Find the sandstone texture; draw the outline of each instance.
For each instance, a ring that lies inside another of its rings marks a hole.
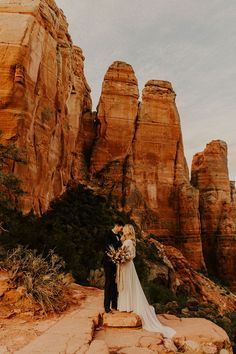
[[[111,314],[109,313],[104,313],[103,316],[103,324],[104,326],[113,327],[126,327],[133,328],[142,326],[141,320],[139,316],[137,314],[124,312],[114,311],[115,312]]]
[[[110,67],[105,76],[97,116],[98,121],[97,138],[92,150],[90,166],[92,184],[99,188],[100,192],[110,196],[117,205],[123,210],[130,213],[146,234],[151,233],[158,235],[160,241],[171,244],[180,249],[194,268],[214,272],[217,263],[217,274],[220,278],[225,280],[231,289],[235,290],[235,229],[236,225],[235,190],[234,183],[229,181],[227,163],[227,145],[219,140],[208,144],[204,152],[195,155],[192,166],[192,177],[190,183],[188,169],[185,160],[180,121],[175,102],[175,94],[170,82],[158,80],[151,80],[146,83],[142,93],[142,101],[138,102],[137,80],[130,65],[120,62],[115,62]]]
[[[128,212],[141,228],[144,236],[153,233],[162,241],[178,248],[195,269],[215,271],[232,289],[236,290],[235,270],[236,258],[236,195],[234,182],[229,181],[227,165],[227,145],[219,140],[210,143],[203,152],[196,154],[193,159],[191,184],[185,159],[179,114],[175,102],[175,93],[170,82],[159,80],[149,80],[144,87],[140,102],[138,84],[132,65],[116,60],[109,68],[105,75],[97,112],[92,113],[90,90],[84,75],[84,58],[81,49],[73,45],[68,30],[68,26],[64,15],[53,0],[1,0],[0,5],[0,130],[4,131],[1,138],[4,143],[14,142],[24,153],[27,162],[24,166],[17,163],[8,166],[22,181],[22,186],[26,194],[18,200],[18,206],[24,213],[31,210],[40,215],[48,210],[50,202],[61,195],[69,184],[85,183],[101,194],[108,196],[121,211]]]
[[[107,345],[105,341],[103,340],[95,340],[97,339],[93,340],[87,352],[85,353],[90,354],[99,354],[97,353],[105,354],[109,354],[109,350]]]
[[[32,209],[39,214],[47,210],[51,200],[61,195],[69,181],[81,178],[85,172],[84,160],[81,156],[82,151],[89,148],[86,138],[91,127],[92,117],[89,113],[91,109],[90,89],[84,76],[83,67],[84,58],[81,49],[73,45],[67,30],[67,23],[62,11],[58,8],[53,0],[12,1],[8,0],[0,2],[0,21],[1,25],[0,40],[0,113],[1,117],[0,128],[3,132],[2,141],[7,142],[15,142],[18,147],[23,150],[27,161],[26,165],[15,164],[12,169],[23,182],[22,187],[27,194],[21,200],[21,209],[26,212]],[[82,117],[87,114],[85,121],[82,124]],[[84,132],[83,124],[87,125]]]
[[[202,354],[209,353],[213,353],[217,354],[222,350],[228,351],[230,354],[232,350],[229,343],[228,337],[224,330],[218,326],[211,322],[205,319],[199,318],[188,318],[178,319],[176,317],[176,320],[172,319],[175,330],[176,328],[178,338],[174,338],[174,342],[177,348],[182,348],[185,352]],[[160,316],[161,321],[165,324],[170,322],[166,321],[162,318],[166,316]]]
[[[121,200],[124,187],[124,178],[126,178],[124,170],[128,168],[128,160],[132,153],[132,143],[135,132],[135,123],[137,118],[138,106],[138,100],[139,94],[137,81],[132,66],[126,63],[117,61],[110,66],[104,78],[101,95],[98,107],[96,119],[97,129],[97,138],[94,145],[90,163],[90,169],[93,179],[96,179],[105,192],[111,194]]]
[[[236,277],[235,273],[236,257],[236,210],[235,187],[234,183],[229,180],[227,161],[227,146],[225,142],[217,140],[208,144],[203,152],[198,153],[194,156],[192,164],[192,184],[199,190],[200,196],[200,203],[199,208],[201,217],[202,235],[206,263],[209,270],[213,273],[215,273],[229,285],[232,290],[236,290]]]
[[[146,220],[146,222],[152,222],[151,228],[161,236],[165,236],[175,235],[177,230],[176,219],[177,215],[176,204],[176,198],[171,198],[171,194],[176,192],[175,188],[177,169],[185,169],[185,164],[183,152],[179,117],[175,104],[175,94],[170,83],[164,81],[152,80],[146,83],[142,96],[142,101],[140,107],[133,150],[133,163],[134,169],[133,178],[137,189],[141,196],[153,213],[153,221]],[[134,201],[133,208],[137,208],[137,212],[141,215],[145,212],[143,206],[138,207]],[[176,164],[176,159],[178,155],[182,155],[183,161],[179,161],[179,165]],[[185,172],[180,181],[184,183]],[[129,201],[132,201],[132,193]]]
[[[203,258],[200,231],[199,203],[198,192],[190,183],[184,154],[179,115],[175,103],[175,94],[170,82],[158,80],[148,81],[142,93],[142,102],[138,103],[138,94],[137,81],[131,66],[122,62],[114,62],[109,68],[105,76],[97,115],[97,139],[93,147],[90,166],[93,184],[100,186],[102,192],[112,196],[122,209],[131,213],[133,217],[147,232],[157,234],[161,240],[177,243],[195,267],[202,270],[205,266]]]
[[[184,155],[181,129],[179,115],[175,103],[175,96],[172,86],[169,82],[157,80],[152,80],[147,82],[142,94],[142,101],[139,113],[133,151],[133,178],[136,188],[135,193],[130,195],[127,199],[128,205],[133,203],[134,213],[140,215],[146,226],[149,232],[156,233],[164,242],[167,238],[174,243],[178,242],[179,246],[196,268],[204,268],[204,263],[202,255],[202,248],[200,234],[200,222],[198,208],[198,193],[189,183],[188,171]],[[138,194],[145,202],[145,206],[140,210],[134,194]],[[193,259],[192,255],[193,251],[195,255]]]
[[[187,260],[177,248],[171,246],[162,245],[163,251],[174,269],[174,277],[172,277],[172,288],[178,293],[187,294],[186,308],[182,310],[183,314],[189,316],[200,315],[203,317],[210,312],[214,318],[214,313],[223,315],[227,312],[235,312],[236,308],[236,296],[225,288],[216,284],[208,278],[193,269]],[[174,313],[175,307],[175,302],[169,304],[170,313]]]
[[[126,354],[140,353],[145,354],[160,353],[164,354],[171,353],[205,354],[209,353],[222,354],[232,354],[232,349],[227,334],[222,329],[211,322],[201,318],[179,318],[169,315],[162,315],[157,318],[165,325],[170,326],[176,330],[176,335],[171,339],[163,338],[161,333],[148,332],[140,329],[115,328],[112,324],[112,318],[115,325],[116,321],[116,316],[121,316],[116,313],[111,316],[111,327],[106,327],[100,330],[95,333],[95,341],[100,343],[100,345],[105,343],[110,351],[111,352]]]
[[[159,315],[158,319],[164,324],[172,327],[176,330],[176,334],[172,340],[164,338],[161,333],[156,333],[148,332],[140,328],[119,328],[102,326],[101,317],[103,310],[103,292],[97,289],[78,286],[77,290],[80,294],[81,301],[76,307],[59,316],[55,316],[44,319],[30,319],[30,321],[23,321],[19,317],[4,319],[2,315],[0,317],[0,324],[1,328],[0,337],[1,349],[4,354],[17,353],[22,354],[33,353],[46,354],[70,353],[89,354],[104,354],[113,352],[118,353],[150,353],[148,354],[157,353],[161,354],[189,353],[206,354],[210,353],[221,354],[232,354],[232,349],[230,345],[228,337],[224,331],[213,323],[201,318],[180,318],[170,315]],[[122,316],[116,312],[111,316],[110,323],[116,322],[116,316]],[[131,314],[126,314],[127,318]]]

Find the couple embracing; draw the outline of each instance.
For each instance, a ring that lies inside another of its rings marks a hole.
[[[133,261],[136,253],[136,240],[134,228],[131,224],[124,225],[121,220],[117,220],[112,230],[107,235],[103,264],[105,275],[104,304],[105,312],[112,312],[112,309],[127,312],[134,312],[140,316],[143,329],[153,332],[158,332],[162,333],[164,337],[170,338],[175,334],[175,330],[169,327],[162,325],[157,318],[153,307],[149,305],[140,283]],[[122,253],[122,258],[117,255]],[[121,232],[123,232],[122,237]]]

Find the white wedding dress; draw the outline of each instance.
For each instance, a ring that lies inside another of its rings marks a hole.
[[[160,332],[164,337],[171,338],[176,332],[172,328],[162,325],[157,318],[155,312],[154,307],[149,305],[140,283],[133,261],[133,259],[135,256],[135,247],[133,241],[128,239],[124,241],[122,247],[124,247],[125,245],[131,256],[131,260],[124,263],[118,265],[117,270],[118,301],[118,310],[121,311],[131,312],[132,311],[138,314],[142,321],[142,327],[146,330],[152,332]]]

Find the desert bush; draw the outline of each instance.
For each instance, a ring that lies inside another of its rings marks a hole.
[[[227,333],[230,339],[233,349],[233,353],[236,354],[236,312],[230,312],[232,313],[227,313],[223,315],[225,316],[215,316],[214,321],[215,323],[224,329]]]
[[[124,214],[118,212],[107,198],[96,194],[82,185],[77,187],[68,189],[62,197],[52,202],[48,211],[40,218],[31,213],[25,216],[10,210],[6,211],[6,216],[7,222],[3,225],[9,232],[0,234],[0,242],[8,249],[14,248],[18,244],[24,245],[32,249],[36,249],[45,256],[52,248],[65,262],[65,270],[72,273],[74,279],[83,285],[89,285],[90,270],[99,269],[102,265],[102,260],[104,252],[106,234],[112,227],[117,217],[122,218],[124,222],[130,222],[129,217]]]
[[[147,297],[151,303],[166,304],[171,301],[173,301],[175,300],[175,296],[172,292],[167,286],[163,285],[158,282],[152,282],[145,286],[145,292]]]
[[[101,268],[106,234],[117,217],[122,219],[126,223],[133,223],[137,232],[137,246],[135,264],[138,275],[150,303],[154,303],[158,313],[172,312],[177,315],[184,316],[181,310],[187,306],[187,302],[191,293],[183,287],[179,286],[174,296],[169,288],[169,284],[154,280],[148,281],[151,263],[156,264],[163,262],[155,246],[147,240],[143,240],[139,234],[138,229],[130,218],[129,214],[120,213],[112,203],[109,197],[97,195],[91,190],[82,185],[73,188],[69,187],[63,196],[51,204],[50,209],[40,218],[31,213],[26,215],[11,209],[4,209],[4,221],[3,228],[9,231],[0,233],[0,245],[6,249],[16,248],[17,243],[36,250],[46,259],[51,248],[65,261],[65,270],[71,272],[76,281],[85,285],[91,285],[102,286],[102,281],[99,269]],[[235,316],[227,314],[231,321],[231,325],[219,317],[217,311],[207,304],[199,304],[198,311],[190,311],[188,316],[204,317],[212,320],[212,318],[227,331],[233,343],[235,342],[236,324]],[[60,298],[59,285],[54,290]],[[36,290],[35,297],[41,299]],[[58,308],[64,305],[59,303]],[[155,239],[155,235],[149,236]],[[49,294],[46,292],[46,300]]]
[[[51,250],[45,258],[41,255],[37,255],[36,251],[22,246],[19,246],[8,252],[7,256],[0,264],[0,266],[9,272],[12,283],[17,287],[21,286],[25,288],[27,296],[31,296],[41,307],[45,313],[49,311],[58,312],[64,309],[65,305],[66,305],[64,297],[68,285],[65,281],[65,276],[63,272],[65,264],[63,260]]]

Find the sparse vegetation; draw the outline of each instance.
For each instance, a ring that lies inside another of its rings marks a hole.
[[[0,263],[0,267],[8,271],[10,275],[11,282],[15,285],[16,288],[21,287],[25,288],[26,296],[31,296],[34,301],[39,304],[45,313],[49,311],[58,312],[65,308],[66,303],[64,297],[67,289],[67,285],[63,271],[65,264],[63,260],[52,251],[51,250],[46,258],[41,255],[37,255],[36,251],[31,250],[25,247],[19,246],[18,247],[8,252],[6,258]]]
[[[77,187],[68,189],[62,198],[52,203],[49,211],[40,218],[31,213],[25,216],[20,213],[7,210],[5,215],[6,223],[2,226],[9,231],[1,235],[0,241],[8,249],[14,248],[19,244],[26,246],[32,249],[36,249],[46,257],[50,249],[54,249],[56,253],[64,259],[66,266],[66,271],[72,272],[74,278],[82,284],[89,285],[88,279],[91,269],[95,270],[101,268],[106,233],[112,226],[115,218],[119,216],[126,222],[131,221],[127,215],[117,212],[110,202],[104,197],[96,195],[90,190],[81,185]]]
[[[201,304],[197,299],[189,298],[192,296],[184,286],[178,287],[175,295],[171,289],[170,284],[160,277],[149,279],[151,269],[155,264],[163,268],[165,264],[155,245],[148,240],[142,240],[138,230],[128,214],[120,213],[112,204],[110,198],[97,195],[91,190],[82,185],[75,188],[69,188],[59,200],[53,202],[49,211],[39,219],[32,213],[25,216],[11,209],[6,209],[4,229],[9,230],[0,234],[0,242],[8,249],[16,248],[17,243],[36,250],[41,254],[43,259],[47,257],[48,252],[52,249],[65,261],[65,271],[69,271],[80,284],[88,285],[90,284],[102,286],[102,278],[100,270],[102,265],[103,247],[107,230],[113,225],[114,219],[121,218],[126,223],[133,223],[137,233],[137,254],[135,260],[135,265],[143,287],[150,303],[154,303],[157,313],[171,313],[183,317],[204,317],[216,323],[226,330],[232,342],[235,342],[235,334],[236,323],[234,314],[227,314],[220,316],[213,304]]]

